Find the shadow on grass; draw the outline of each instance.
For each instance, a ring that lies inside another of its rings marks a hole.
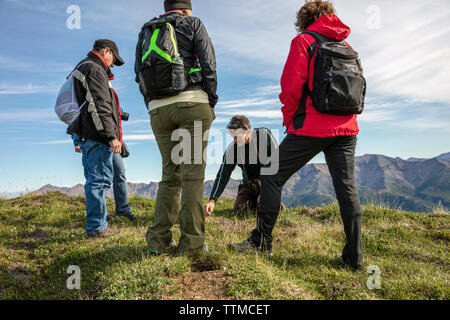
[[[351,271],[351,269],[345,265],[338,259],[338,255],[335,256],[337,257],[331,258],[328,256],[319,255],[304,257],[291,257],[283,258],[283,257],[275,255],[269,259],[277,266],[284,269],[287,265],[291,269],[295,269],[297,268],[301,270],[303,268],[317,268],[320,266],[337,270],[346,270]]]
[[[219,217],[223,217],[229,219],[247,220],[251,219],[255,219],[256,222],[257,211],[247,211],[240,213],[235,213],[232,208],[228,209],[224,208],[226,209],[217,209],[215,210],[213,215]]]
[[[74,295],[80,295],[88,299],[94,299],[100,294],[105,281],[101,276],[103,274],[113,266],[117,264],[132,264],[141,260],[147,255],[146,248],[143,246],[124,245],[126,246],[114,245],[109,247],[104,247],[94,253],[89,253],[89,248],[77,249],[70,249],[65,255],[53,257],[37,275],[37,278],[46,285],[41,287],[37,285],[33,286],[33,292],[29,292],[33,297],[42,296],[50,299],[71,298],[75,298]],[[68,266],[79,266],[81,273],[82,285],[82,289],[79,293],[67,289],[67,279],[71,276],[67,272]],[[128,270],[123,271],[128,273]]]

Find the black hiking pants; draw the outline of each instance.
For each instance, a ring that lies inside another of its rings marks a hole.
[[[290,177],[321,152],[324,152],[339,204],[346,237],[346,244],[342,253],[343,260],[354,268],[362,267],[361,216],[362,212],[354,172],[354,161],[357,136],[350,136],[318,138],[289,134],[279,146],[279,169],[276,175],[261,175],[261,194],[257,217],[257,228],[252,232],[251,239],[254,244],[260,247],[266,246],[268,248],[272,248],[272,233],[279,214],[283,187]]]

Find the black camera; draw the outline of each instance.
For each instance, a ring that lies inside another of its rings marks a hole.
[[[121,120],[124,121],[128,121],[129,119],[129,113],[124,112],[121,108]]]

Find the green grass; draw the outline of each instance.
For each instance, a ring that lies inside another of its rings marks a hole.
[[[139,220],[133,223],[121,217],[110,224],[112,228],[120,230],[120,234],[106,239],[86,239],[84,235],[85,214],[83,197],[71,198],[58,193],[45,195],[30,195],[10,200],[0,199],[0,299],[231,299],[450,299],[449,264],[450,217],[447,212],[437,209],[433,215],[398,211],[379,206],[365,206],[363,216],[364,270],[354,272],[340,265],[336,258],[344,244],[344,233],[337,204],[322,207],[290,209],[281,213],[274,234],[274,256],[269,258],[261,255],[236,253],[227,250],[227,243],[244,240],[255,225],[255,217],[251,214],[237,218],[231,214],[233,204],[232,200],[219,200],[214,217],[207,217],[207,241],[210,253],[194,258],[177,256],[173,251],[158,257],[148,255],[144,238],[147,227],[153,221],[154,199],[130,198],[133,209]],[[77,265],[81,270],[81,290],[68,290],[66,284],[68,276],[67,267]],[[365,270],[372,264],[381,269],[381,289],[369,290],[366,283],[370,275]],[[174,227],[175,240],[179,238],[179,226]],[[113,202],[108,198],[108,209],[113,213]]]

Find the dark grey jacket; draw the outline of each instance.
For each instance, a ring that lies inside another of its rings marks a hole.
[[[77,69],[85,78],[86,81],[84,86],[78,79],[74,81],[76,95],[79,106],[84,105],[81,110],[80,115],[69,127],[67,131],[68,134],[76,134],[82,138],[88,139],[108,144],[113,139],[121,140],[119,109],[117,98],[115,92],[110,83],[114,76],[99,56],[95,52],[90,52],[87,58],[80,62]],[[86,85],[92,98],[91,103],[88,102],[89,97],[88,90],[84,87]],[[91,63],[83,63],[87,61]]]

